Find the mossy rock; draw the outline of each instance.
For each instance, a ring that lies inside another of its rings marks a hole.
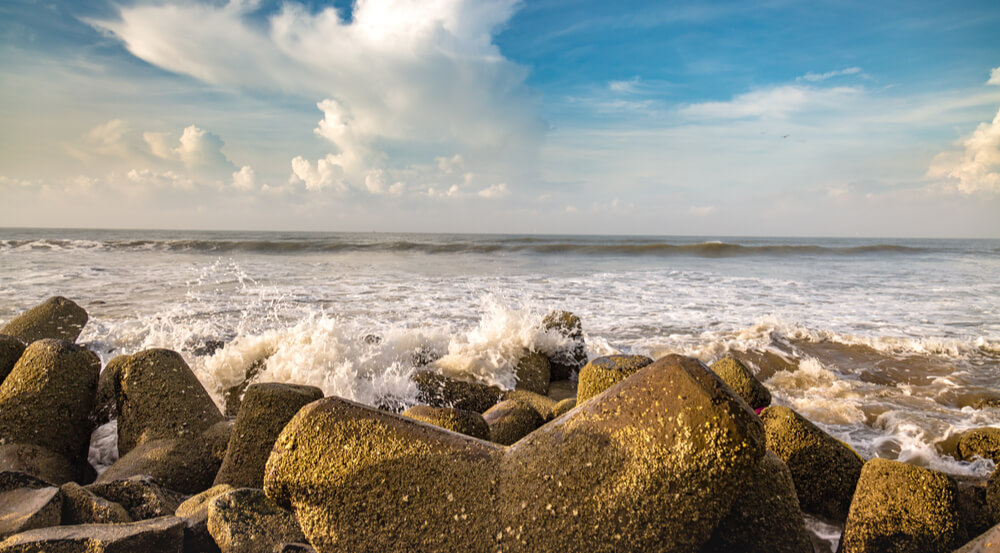
[[[996,468],[988,479],[985,494],[987,507],[992,515],[995,522],[1000,523],[1000,468]]]
[[[427,370],[416,372],[412,377],[418,389],[417,399],[422,403],[437,407],[451,407],[483,413],[499,401],[503,392],[499,387],[486,385],[481,383],[464,381],[445,376],[437,372]]]
[[[101,371],[99,376],[94,407],[91,416],[92,425],[96,427],[104,424],[118,417],[117,389],[121,368],[130,357],[129,355],[119,355],[110,360]]]
[[[490,429],[490,441],[504,445],[511,445],[538,428],[545,422],[534,407],[527,403],[517,400],[505,400],[498,403],[485,412],[483,416]]]
[[[837,521],[845,521],[864,461],[850,448],[792,410],[783,406],[766,407],[760,414],[767,434],[767,447],[786,463],[792,476],[802,511]]]
[[[219,496],[234,490],[232,486],[222,484],[208,489],[187,499],[177,507],[174,515],[184,520],[185,525],[184,536],[184,552],[188,551],[200,553],[216,553],[220,551],[218,546],[208,530],[208,520],[209,508],[213,500]]]
[[[0,543],[0,553],[177,553],[183,549],[183,521],[175,517],[169,516],[144,521],[120,524],[85,524],[42,528],[20,533]]]
[[[199,493],[211,487],[221,464],[212,454],[211,449],[200,436],[192,438],[167,438],[145,441],[137,445],[102,473],[94,482],[101,483],[123,480],[136,476],[147,475],[166,488],[185,494],[194,494]]]
[[[88,319],[88,315],[84,309],[72,301],[60,296],[54,296],[27,311],[18,315],[0,328],[0,334],[12,336],[17,338],[27,344],[44,339],[55,339],[73,343],[79,336]]]
[[[557,402],[547,396],[524,390],[512,390],[504,393],[503,400],[514,400],[523,402],[528,404],[535,409],[545,422],[554,419],[553,411]]]
[[[208,529],[222,553],[272,553],[275,546],[285,542],[303,541],[305,538],[293,513],[281,508],[265,495],[262,489],[240,488],[222,494],[216,497],[209,503],[208,516]]]
[[[963,433],[958,442],[958,452],[963,460],[970,461],[977,457],[991,460],[995,463],[1000,463],[1000,428],[988,427],[974,429]]]
[[[62,524],[68,525],[77,524],[98,524],[125,523],[134,521],[122,505],[102,498],[73,482],[69,482],[60,487],[63,496],[62,513]]]
[[[841,553],[949,553],[966,540],[959,515],[956,483],[943,473],[877,457],[865,463],[859,479],[845,527],[840,548]]]
[[[543,395],[548,393],[550,378],[550,362],[546,356],[537,352],[527,352],[519,358],[515,366],[516,384],[515,389],[528,391]]]
[[[245,393],[248,387],[256,381],[258,377],[266,368],[267,357],[266,356],[252,362],[245,368],[243,380],[223,391],[223,395],[224,413],[226,417],[236,417]]]
[[[443,407],[435,407],[423,405],[418,405],[403,411],[402,416],[472,437],[484,440],[490,440],[490,428],[481,414],[472,411]]]
[[[0,335],[0,384],[5,379],[22,355],[26,347],[24,343],[16,337],[4,335]]]
[[[554,405],[552,410],[553,418],[557,418],[570,411],[576,407],[576,399],[572,398],[568,398],[570,399],[565,399],[558,402]]]
[[[571,375],[579,371],[587,362],[588,357],[580,319],[572,313],[565,311],[555,311],[548,314],[543,320],[543,328],[547,331],[555,331],[570,340],[570,345],[549,356],[551,379],[556,380],[570,379]]]
[[[276,439],[289,420],[304,406],[323,397],[323,391],[317,387],[278,383],[254,384],[247,388],[233,427],[226,454],[214,481],[214,485],[229,484],[236,488],[244,487],[262,488],[265,464]]]
[[[710,368],[745,401],[755,410],[771,405],[771,395],[768,389],[759,381],[742,362],[731,356],[722,359],[713,364]]]
[[[127,479],[90,484],[83,487],[88,491],[107,500],[118,503],[124,507],[134,521],[138,521],[173,515],[176,510],[186,497],[181,493],[165,488],[149,476],[135,476]]]
[[[593,359],[580,370],[577,391],[577,404],[581,404],[585,401],[597,395],[641,369],[652,363],[652,359],[646,356],[638,355],[612,355]]]

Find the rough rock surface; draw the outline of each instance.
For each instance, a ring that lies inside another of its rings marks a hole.
[[[612,355],[593,359],[580,370],[577,391],[577,404],[581,404],[588,399],[597,395],[653,362],[651,358],[639,355]]]
[[[113,419],[118,417],[117,392],[117,387],[121,369],[124,364],[130,357],[129,355],[119,355],[110,360],[100,372],[94,406],[91,417],[92,423],[95,427],[106,423]]]
[[[1000,525],[996,525],[973,539],[959,549],[955,550],[954,553],[1000,553]]]
[[[19,339],[15,337],[0,334],[0,382],[2,382],[10,372],[25,350],[25,344]]]
[[[576,407],[576,399],[570,398],[558,402],[552,409],[552,417],[557,418],[568,412]]]
[[[767,447],[786,463],[792,475],[800,505],[803,511],[838,521],[845,521],[864,461],[849,447],[827,434],[793,410],[783,406],[770,406],[760,413],[767,435]]]
[[[4,539],[14,534],[33,529],[59,525],[61,520],[62,512],[62,495],[57,487],[19,487],[0,491],[0,539]]]
[[[550,363],[547,357],[541,353],[537,352],[528,352],[521,356],[518,360],[515,366],[516,384],[515,388],[519,390],[524,390],[543,395],[547,394],[551,377]]]
[[[576,315],[566,311],[555,311],[548,314],[543,321],[543,326],[546,331],[555,331],[569,340],[568,346],[549,356],[551,378],[553,381],[569,379],[571,375],[577,372],[586,364],[588,359],[581,321]]]
[[[179,505],[184,501],[185,497],[178,493],[162,487],[154,480],[147,476],[136,476],[128,479],[91,484],[83,487],[88,491],[107,500],[121,504],[135,521],[173,515]]]
[[[93,524],[133,522],[133,520],[124,507],[117,503],[105,499],[96,495],[73,482],[69,482],[59,487],[63,495],[62,512],[62,524],[69,525],[95,523]]]
[[[285,542],[305,541],[304,536],[293,513],[279,507],[259,489],[249,488],[241,488],[219,495],[210,502],[208,510],[208,530],[223,553],[271,553],[276,546]]]
[[[541,416],[544,421],[548,421],[554,419],[554,409],[557,402],[547,396],[524,390],[512,390],[504,393],[503,400],[514,400],[523,402],[529,404]]]
[[[127,479],[135,476],[148,475],[163,487],[186,494],[195,494],[211,487],[221,464],[213,455],[210,447],[199,437],[194,438],[177,438],[155,439],[138,444],[101,474],[95,481],[101,483]]]
[[[0,553],[182,553],[183,541],[183,520],[170,516],[139,522],[120,524],[89,524],[51,527],[28,531],[12,536],[0,544]]]
[[[960,455],[963,460],[971,461],[976,457],[980,457],[992,460],[996,463],[1000,463],[1000,428],[984,427],[965,432],[961,437],[958,444],[958,450]]]
[[[0,470],[24,473],[54,484],[59,484],[71,481],[80,480],[82,475],[86,474],[86,467],[81,470],[80,464],[73,464],[65,457],[45,448],[31,444],[12,443],[0,445]]]
[[[223,394],[224,404],[224,413],[226,417],[233,417],[237,416],[245,392],[248,387],[256,381],[258,376],[266,367],[266,362],[269,355],[265,355],[251,363],[246,367],[243,380],[237,384],[226,389]]]
[[[262,488],[265,464],[275,441],[283,428],[302,407],[324,396],[318,387],[276,383],[252,384],[247,388],[233,427],[226,453],[213,484],[229,484],[235,487]]]
[[[997,521],[987,500],[987,481],[974,477],[949,475],[957,484],[957,502],[960,519],[968,537],[972,537],[983,533],[993,526]]]
[[[965,538],[958,511],[956,484],[946,475],[931,470],[876,457],[864,465],[850,509],[841,543],[841,553],[948,553],[964,542]]]
[[[1000,523],[1000,468],[996,468],[987,481],[985,496],[988,509],[991,513],[995,522]]]
[[[484,440],[490,440],[490,429],[482,415],[473,411],[442,407],[435,407],[423,405],[419,405],[410,408],[403,412],[402,416],[472,437]]]
[[[36,306],[12,319],[0,329],[0,334],[13,336],[27,344],[43,339],[55,339],[62,340],[72,343],[76,340],[88,320],[88,316],[85,310],[72,301],[60,296],[56,296],[48,299]]]
[[[217,497],[233,490],[232,486],[222,484],[211,488],[189,498],[179,505],[176,510],[175,515],[183,519],[185,523],[184,549],[186,552],[213,553],[219,552],[219,548],[208,529],[208,513],[211,502]]]
[[[752,373],[742,362],[732,356],[721,359],[712,365],[711,369],[745,401],[755,410],[771,405],[771,395],[769,391]]]
[[[498,403],[482,414],[490,430],[490,441],[503,445],[511,445],[544,424],[544,420],[534,407],[527,403],[517,400],[505,400]]]
[[[412,377],[418,389],[417,399],[422,403],[437,407],[452,407],[482,413],[498,402],[503,394],[500,388],[479,383],[459,380],[445,376],[433,371],[421,371],[416,373]]]

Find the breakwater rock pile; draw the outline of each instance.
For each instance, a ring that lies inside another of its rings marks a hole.
[[[1000,533],[1000,474],[979,482],[885,459],[865,459],[791,409],[771,403],[771,394],[739,359],[729,357],[710,367],[693,358],[670,354],[659,359],[622,355],[586,359],[580,320],[568,313],[555,313],[545,321],[572,339],[566,351],[553,357],[526,351],[518,365],[518,387],[512,390],[459,380],[426,369],[413,377],[422,403],[403,410],[394,404],[382,409],[324,395],[318,388],[284,383],[249,383],[240,387],[232,418],[222,412],[179,354],[159,348],[113,358],[103,368],[97,355],[74,343],[88,315],[69,299],[54,298],[6,323],[0,336],[0,552],[355,552],[729,552],[809,553],[816,545],[805,527],[806,514],[844,529],[839,551],[847,553],[980,551]],[[86,458],[93,429],[110,420],[117,421],[118,461],[98,475]],[[1000,433],[981,429],[958,444],[964,456],[1000,453]]]

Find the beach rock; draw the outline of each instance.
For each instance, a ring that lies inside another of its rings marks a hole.
[[[10,373],[0,386],[0,444],[30,444],[49,451],[64,458],[72,468],[73,479],[83,478],[92,428],[89,419],[101,363],[96,354],[82,347],[59,340],[43,339],[34,342],[28,346]],[[58,485],[65,481],[57,481],[51,473],[45,478]],[[23,470],[6,464],[0,466],[4,470]],[[48,457],[44,452],[34,451],[39,457]]]
[[[976,536],[986,531],[998,521],[994,518],[992,510],[987,501],[987,482],[979,478],[950,475],[957,485],[957,502],[959,517],[967,536]]]
[[[995,522],[1000,523],[1000,468],[996,468],[988,479],[986,487],[986,499],[987,507],[991,513]]]
[[[120,524],[88,524],[52,527],[32,530],[15,535],[0,543],[0,553],[182,553],[183,541],[183,520],[170,516],[139,522]]]
[[[978,536],[960,548],[954,551],[954,553],[1000,553],[1000,525],[996,525]]]
[[[803,511],[837,521],[845,521],[864,461],[849,447],[832,437],[792,410],[783,406],[766,407],[760,414],[767,434],[767,447],[786,463],[792,475],[800,505]]]
[[[62,513],[62,524],[66,525],[95,523],[93,524],[133,522],[133,520],[126,510],[120,504],[109,501],[96,495],[73,482],[68,482],[60,487],[63,496]]]
[[[122,366],[131,357],[128,355],[121,355],[115,357],[108,362],[100,373],[97,388],[94,407],[91,416],[91,422],[94,427],[102,425],[118,417],[117,388]]]
[[[543,395],[547,394],[550,380],[550,364],[548,358],[543,354],[536,352],[528,352],[520,357],[515,365],[516,384],[515,389],[528,391]]]
[[[310,545],[302,543],[283,543],[273,549],[274,553],[317,553]]]
[[[743,553],[812,553],[813,549],[798,502],[791,475],[786,465],[772,452],[768,451],[745,481],[741,482],[729,514],[718,525],[709,542],[701,548],[701,553],[726,553],[736,551]]]
[[[116,386],[116,398],[119,412],[118,423],[118,448],[120,456],[124,456],[135,446],[148,441],[166,438],[192,438],[201,434],[211,426],[223,420],[222,415],[197,378],[178,353],[164,349],[151,349],[137,353],[122,361]]]
[[[73,343],[79,336],[88,319],[88,315],[85,310],[72,301],[60,296],[56,296],[48,299],[36,306],[12,319],[0,328],[0,334],[12,336],[27,344],[44,339],[55,339]]]
[[[205,341],[200,345],[191,350],[194,355],[198,357],[205,357],[213,355],[217,351],[225,347],[225,342],[220,340],[210,339]]]
[[[553,406],[552,413],[553,418],[557,418],[568,412],[573,409],[576,405],[576,399],[571,398],[560,401]]]
[[[587,353],[580,319],[575,315],[566,311],[555,311],[548,314],[543,320],[543,328],[547,331],[555,331],[569,340],[569,345],[549,355],[551,380],[567,380],[587,363]]]
[[[235,423],[234,420],[228,419],[217,423],[208,428],[201,436],[201,438],[208,450],[210,456],[215,462],[221,466],[227,452]]]
[[[964,432],[958,442],[958,451],[962,460],[970,461],[977,457],[991,460],[996,463],[1000,463],[1000,428],[985,427]]]
[[[136,476],[147,475],[153,478],[158,484],[172,490],[186,494],[196,494],[211,487],[221,464],[212,454],[211,448],[201,438],[166,438],[142,442],[134,447],[107,469],[96,479],[96,483],[102,483],[123,480]]]
[[[479,383],[459,380],[445,376],[433,371],[426,370],[415,373],[412,378],[418,389],[417,399],[421,402],[436,407],[450,407],[482,413],[497,403],[500,399],[503,393],[500,388]]]
[[[0,445],[0,470],[24,473],[53,484],[59,484],[71,481],[86,479],[88,465],[82,469],[78,461],[75,465],[65,457],[45,448],[31,444],[14,443]]]
[[[122,505],[133,520],[138,521],[173,515],[177,508],[184,500],[185,496],[177,492],[162,487],[153,478],[146,476],[135,476],[124,480],[96,483],[83,487],[88,491],[102,498]]]
[[[222,464],[213,484],[229,484],[235,487],[262,488],[265,464],[276,439],[289,420],[304,406],[323,397],[323,392],[318,387],[276,383],[252,384],[247,389],[237,416]]]
[[[248,387],[255,382],[259,375],[266,367],[267,355],[249,364],[245,370],[244,377],[242,381],[234,386],[228,388],[223,392],[224,406],[224,413],[226,417],[236,417],[245,392]]]
[[[26,347],[24,343],[16,337],[4,335],[0,335],[0,384],[11,371],[16,363],[20,358]]]
[[[62,506],[62,495],[57,487],[15,487],[13,488],[0,488],[0,535],[0,539],[4,539],[14,534],[33,529],[59,525],[61,520]]]
[[[284,542],[304,541],[305,538],[293,513],[281,508],[259,489],[241,488],[219,495],[210,502],[208,510],[208,529],[222,553],[271,553],[276,546]]]
[[[549,397],[525,390],[512,390],[504,393],[503,400],[511,400],[520,401],[529,405],[536,410],[545,422],[554,419],[553,412],[557,402]]]
[[[402,416],[472,437],[484,440],[490,440],[490,428],[481,414],[471,411],[442,407],[434,407],[423,405],[419,405],[410,408],[403,412]]]
[[[515,400],[505,400],[498,403],[485,412],[483,417],[490,429],[490,441],[503,445],[511,445],[543,425],[545,421],[532,406],[524,402]]]
[[[850,509],[840,547],[841,553],[947,553],[961,545],[965,538],[958,512],[956,484],[947,476],[931,470],[876,457],[864,465]]]
[[[580,370],[576,397],[578,405],[602,392],[653,362],[651,358],[640,355],[612,355],[596,358],[588,363]]]
[[[212,501],[219,496],[234,490],[232,486],[222,484],[211,488],[189,498],[179,505],[174,515],[183,519],[185,523],[184,552],[213,553],[219,552],[219,548],[208,529],[208,517],[209,507]]]
[[[747,367],[739,360],[731,356],[721,359],[712,365],[711,369],[751,407],[756,410],[771,405],[771,395],[769,391],[761,382],[757,380]]]
[[[764,432],[758,418],[715,376],[697,360],[670,355],[505,449],[338,398],[325,398],[302,409],[280,435],[267,466],[264,491],[280,505],[292,508],[312,546],[321,553],[499,551],[514,553],[543,551],[694,552],[703,544],[730,509],[735,492],[764,455]]]
[[[555,380],[550,383],[547,397],[557,402],[567,399],[576,399],[577,395],[577,382],[570,380]]]

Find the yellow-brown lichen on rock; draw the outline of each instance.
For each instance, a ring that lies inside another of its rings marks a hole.
[[[569,398],[560,401],[552,408],[553,418],[557,418],[561,416],[575,408],[577,403],[575,398]]]
[[[18,338],[11,336],[0,334],[0,382],[2,382],[10,372],[25,350],[25,344]]]
[[[473,411],[443,407],[435,407],[424,405],[418,405],[403,411],[402,416],[472,437],[484,440],[490,440],[490,429],[482,415]]]
[[[742,362],[734,357],[730,356],[718,361],[711,366],[711,370],[714,372],[753,409],[760,409],[771,404],[771,395],[769,391],[750,371]]]
[[[512,390],[504,393],[503,400],[514,400],[529,404],[542,417],[544,421],[548,421],[554,418],[553,410],[558,402],[547,396],[524,390]]]
[[[423,370],[415,373],[412,378],[418,389],[417,399],[422,403],[437,407],[452,407],[482,413],[498,402],[504,392],[498,387],[475,382],[460,380],[444,375],[432,370]]]
[[[77,339],[88,319],[88,315],[84,309],[72,301],[60,296],[56,296],[48,299],[36,306],[12,319],[0,328],[0,334],[13,336],[28,344],[41,339],[53,339],[62,340],[72,343]]]
[[[639,355],[612,355],[593,359],[580,370],[577,391],[577,403],[581,404],[588,399],[599,394],[634,373],[653,362],[650,357]]]
[[[515,364],[516,389],[528,391],[543,395],[547,394],[551,378],[550,367],[550,363],[547,357],[540,352],[529,351],[522,355]]]
[[[272,553],[275,547],[284,542],[303,541],[304,536],[293,513],[279,507],[258,488],[240,488],[218,495],[209,502],[207,527],[209,532],[222,553]]]
[[[991,460],[995,462],[1000,462],[1000,428],[984,427],[967,431],[961,435],[958,444],[958,452],[963,460],[970,461],[977,457]]]
[[[146,475],[150,476],[163,486],[169,489],[186,494],[194,494],[199,493],[211,487],[221,464],[213,455],[211,449],[205,441],[199,437],[191,438],[165,438],[145,441],[137,445],[108,468],[96,479],[95,483],[101,483],[127,479],[135,476]]]
[[[490,441],[503,445],[511,445],[541,426],[545,422],[542,416],[538,414],[537,410],[529,404],[519,400],[505,400],[498,403],[482,414],[490,429]]]

